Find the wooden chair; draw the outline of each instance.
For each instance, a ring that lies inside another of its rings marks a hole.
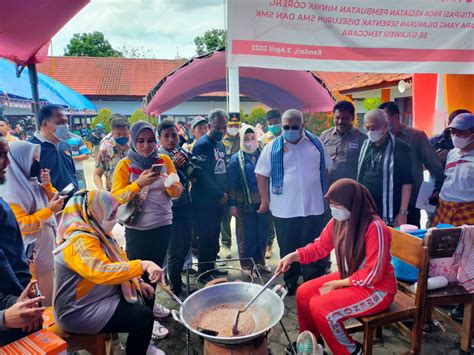
[[[470,293],[461,285],[457,282],[450,282],[446,287],[434,290],[427,291],[425,305],[426,309],[425,316],[425,321],[431,317],[431,313],[440,320],[449,324],[457,333],[461,334],[461,349],[466,352],[470,352],[474,325],[474,294]],[[428,248],[429,258],[428,262],[439,258],[452,257],[456,250],[461,236],[461,228],[450,228],[448,229],[430,229],[425,237],[423,241],[423,245]],[[456,305],[459,304],[465,304],[464,317],[462,326],[440,310],[436,306]],[[405,291],[411,292],[410,288]]]
[[[52,311],[51,307],[47,307],[44,316],[43,328],[44,328],[52,332],[67,342],[69,349],[78,349],[78,348],[86,350],[90,353],[96,355],[113,355],[112,338],[112,334],[98,334],[94,335],[84,334],[75,334],[69,333],[61,329],[54,321],[53,311]]]
[[[363,325],[357,325],[346,328],[349,333],[364,330],[364,354],[371,355],[372,353],[374,333],[381,336],[383,326],[396,323],[407,320],[413,320],[413,330],[410,331],[407,327],[400,325],[404,333],[411,335],[411,346],[410,353],[415,354],[419,354],[421,349],[423,318],[423,312],[426,293],[426,285],[428,258],[428,248],[424,245],[422,240],[411,235],[389,228],[392,236],[391,249],[392,255],[409,264],[420,269],[418,280],[418,286],[414,299],[400,290],[398,291],[390,308],[383,312],[368,316],[360,317],[357,320]]]

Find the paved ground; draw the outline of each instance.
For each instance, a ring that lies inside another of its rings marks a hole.
[[[453,354],[460,354],[459,345],[459,335],[454,333],[448,329],[445,333],[437,327],[434,330],[424,335],[423,347],[422,354],[436,355]],[[186,354],[186,329],[180,324],[176,322],[170,317],[162,322],[170,331],[170,337],[159,342],[159,347],[163,349],[167,354]],[[379,355],[384,355],[399,354],[408,350],[409,346],[408,339],[395,329],[396,328],[388,327],[384,330],[384,342],[382,343],[376,341],[374,347],[374,354]],[[296,340],[297,334],[297,319],[296,312],[295,297],[287,297],[284,301],[286,310],[282,321],[288,332],[292,341]],[[284,346],[288,343],[280,325],[277,325],[269,334],[269,347],[274,354],[284,354]],[[201,341],[197,336],[191,335],[191,354],[203,354],[203,346]],[[157,297],[158,302],[170,308],[179,309],[171,299],[162,292],[158,292]],[[94,186],[92,182],[93,162],[90,160],[85,163],[86,175],[88,177],[88,186],[91,190]],[[268,264],[274,268],[277,262],[278,249],[275,244],[273,257]],[[116,238],[123,243],[124,240],[119,229]],[[361,334],[354,336],[357,340],[362,341]],[[120,339],[123,344],[125,337],[121,335]],[[236,252],[234,248],[231,253],[236,257]],[[243,277],[237,275],[238,279]]]

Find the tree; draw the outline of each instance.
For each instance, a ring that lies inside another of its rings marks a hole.
[[[198,55],[202,55],[206,53],[211,52],[219,48],[226,46],[227,34],[226,30],[222,29],[213,29],[205,32],[203,36],[197,36],[194,40],[196,47],[196,52]]]
[[[90,33],[74,34],[72,38],[66,48],[64,55],[67,56],[79,56],[102,57],[121,57],[123,56],[121,52],[114,49],[109,42],[105,37],[103,33],[97,31]]]
[[[92,128],[96,128],[97,124],[100,123],[103,125],[105,133],[109,133],[111,130],[110,121],[111,115],[112,117],[112,112],[109,108],[104,108],[99,111],[98,116],[95,116],[92,120]]]
[[[258,123],[264,125],[265,121],[266,111],[264,107],[260,105],[256,106],[254,106],[249,113],[243,120],[247,123],[255,127]]]
[[[305,128],[312,133],[319,136],[322,132],[330,128],[334,125],[333,122],[333,117],[332,112],[314,112],[309,114],[305,115]]]
[[[378,107],[381,103],[381,98],[365,98],[363,102],[363,106],[366,111],[371,111],[369,110],[377,109]]]
[[[154,124],[155,127],[157,122],[155,117],[146,115],[142,109],[136,109],[129,118],[128,120],[130,124],[131,125],[132,125],[138,121],[142,120],[143,121],[150,122],[153,126]]]
[[[137,47],[124,44],[119,48],[119,50],[123,57],[128,58],[145,58],[154,59],[155,57],[153,51],[149,48],[146,49],[142,46],[137,46]]]

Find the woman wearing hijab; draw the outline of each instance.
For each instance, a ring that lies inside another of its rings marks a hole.
[[[142,200],[141,211],[134,225],[125,225],[126,250],[129,258],[134,259],[150,260],[162,267],[166,255],[171,233],[172,217],[172,206],[171,199],[179,197],[183,190],[182,186],[178,181],[167,188],[164,185],[164,181],[168,174],[177,173],[174,164],[167,155],[159,154],[156,143],[156,138],[153,126],[143,121],[138,121],[130,129],[131,147],[127,158],[122,159],[117,165],[113,178],[112,193],[122,203],[126,203],[138,194]],[[162,318],[168,316],[171,311],[160,305],[154,304],[154,313],[156,318]],[[161,338],[165,337],[170,332],[162,326],[156,329],[155,336]],[[161,172],[154,172],[151,167],[156,164],[162,165]],[[152,287],[156,287],[155,283],[151,281]]]
[[[117,332],[128,333],[126,354],[165,354],[150,341],[154,325],[154,317],[151,308],[144,305],[143,298],[154,300],[154,289],[140,278],[144,272],[152,282],[163,281],[164,274],[161,268],[151,261],[141,260],[129,260],[112,236],[111,232],[117,221],[117,209],[120,204],[112,194],[104,190],[87,191],[83,190],[75,194],[66,205],[58,230],[59,237],[58,246],[54,251],[55,277],[54,312],[56,322],[63,329],[71,333],[86,334]]]
[[[390,306],[396,293],[396,282],[391,261],[390,247],[391,239],[390,231],[377,214],[375,204],[368,190],[362,185],[351,179],[340,179],[331,185],[326,197],[329,202],[333,217],[316,240],[312,243],[284,257],[279,263],[277,271],[286,271],[293,262],[306,263],[312,262],[328,256],[334,248],[336,256],[338,271],[304,283],[297,290],[297,309],[300,332],[309,331],[317,337],[322,336],[334,354],[363,354],[362,344],[356,342],[346,333],[343,322],[347,319],[381,312]]]
[[[34,278],[38,278],[38,287],[45,298],[44,305],[49,307],[52,303],[53,285],[53,260],[52,251],[55,247],[56,231],[56,223],[55,214],[63,207],[63,199],[58,197],[52,185],[48,169],[40,170],[39,158],[40,154],[40,146],[26,141],[17,141],[9,144],[10,149],[9,154],[10,164],[7,169],[7,178],[5,184],[1,186],[0,193],[6,202],[8,202],[14,213],[19,225],[26,246],[31,242],[36,240],[34,263],[30,267]],[[35,177],[41,175],[41,182]]]
[[[265,266],[265,254],[268,230],[268,212],[259,215],[257,211],[261,202],[255,173],[255,167],[260,155],[260,151],[255,128],[249,125],[244,125],[240,130],[240,151],[231,156],[227,170],[229,187],[229,204],[231,214],[236,218],[237,224],[237,237],[239,257],[246,260],[241,260],[241,266],[245,273],[253,276],[252,263],[248,258],[252,258],[260,271],[271,272],[270,268]]]

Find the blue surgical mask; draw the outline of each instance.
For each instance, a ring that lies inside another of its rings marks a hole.
[[[301,131],[299,130],[284,130],[283,132],[283,136],[285,140],[292,143],[296,143],[301,137]]]
[[[119,145],[126,145],[129,141],[129,137],[125,136],[127,137],[119,137],[115,138],[115,142]]]
[[[69,134],[68,125],[66,124],[62,125],[57,125],[54,133],[56,137],[60,140],[65,140],[67,139]]]

